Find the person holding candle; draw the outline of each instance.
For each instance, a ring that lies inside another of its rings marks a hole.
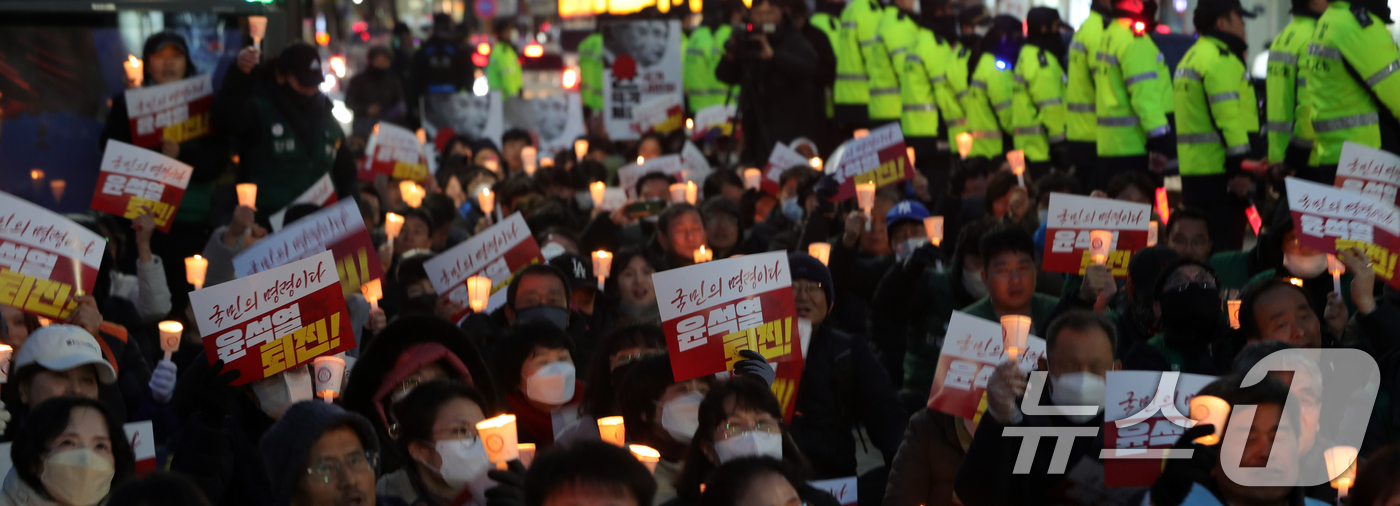
[[[394,249],[394,256],[400,258],[409,251],[421,249],[426,250],[431,250],[433,243],[434,220],[428,210],[420,208],[412,208],[402,204],[392,212],[404,217],[404,223],[397,237],[393,239]]]
[[[1400,445],[1390,444],[1368,456],[1364,462],[1359,463],[1354,484],[1349,492],[1348,504],[1378,506],[1386,506],[1396,504],[1400,499],[1400,488],[1396,487],[1394,477],[1400,474]]]
[[[1226,328],[1222,299],[1214,270],[1204,263],[1187,258],[1181,258],[1167,267],[1158,278],[1154,291],[1154,311],[1162,325],[1162,331],[1126,355],[1123,360],[1126,369],[1135,370],[1175,371],[1197,374],[1219,375],[1229,371],[1229,361],[1235,353],[1228,341],[1223,338]]]
[[[708,198],[700,209],[703,216],[707,242],[706,246],[714,250],[716,259],[728,258],[734,255],[760,251],[766,249],[749,241],[746,232],[741,226],[741,213],[738,205],[722,195]]]
[[[1276,352],[1299,349],[1282,341],[1269,340],[1252,342],[1239,351],[1232,365],[1232,373],[1245,374],[1263,362],[1269,370],[1268,375],[1286,383],[1292,398],[1296,399],[1299,406],[1298,446],[1300,474],[1319,485],[1308,488],[1308,496],[1335,502],[1336,492],[1328,483],[1325,451],[1338,445],[1338,426],[1346,412],[1364,407],[1363,402],[1347,402],[1352,387],[1338,388],[1337,379],[1348,371],[1338,370],[1329,371],[1327,377],[1333,381],[1326,381],[1317,361],[1295,351],[1271,357]],[[1323,411],[1329,411],[1324,424]]]
[[[501,391],[512,413],[517,417],[520,442],[535,443],[541,451],[554,445],[557,436],[569,426],[579,420],[578,409],[583,397],[584,386],[577,381],[573,355],[574,346],[571,337],[560,328],[541,322],[527,322],[515,326],[506,332],[492,361],[496,367],[496,377],[501,379]]]
[[[661,354],[645,358],[628,370],[618,390],[618,399],[628,432],[629,442],[645,445],[658,451],[661,457],[653,473],[658,485],[656,502],[663,503],[676,496],[674,484],[681,471],[681,464],[698,427],[699,406],[715,381],[711,376],[704,376],[681,382],[675,382],[669,358]]]
[[[655,240],[661,251],[665,253],[664,264],[667,269],[691,265],[695,263],[693,252],[708,242],[702,216],[696,207],[686,203],[681,203],[668,206],[658,219],[657,234]]]
[[[658,324],[633,324],[616,328],[606,333],[598,342],[597,349],[588,365],[585,384],[589,385],[580,407],[581,418],[590,417],[594,420],[605,417],[623,415],[617,393],[628,372],[641,362],[651,357],[666,354],[665,336]]]
[[[998,224],[987,230],[979,239],[979,246],[984,267],[982,278],[988,295],[962,310],[974,316],[992,321],[999,321],[1001,316],[1013,314],[1029,316],[1033,319],[1033,329],[1044,329],[1060,299],[1036,291],[1036,270],[1034,244],[1028,232],[1018,226],[1006,224]]]
[[[233,258],[257,241],[267,236],[270,231],[255,222],[256,212],[252,207],[239,206],[233,211],[231,220],[228,225],[216,228],[209,237],[200,255],[209,261],[205,276],[204,286],[213,286],[234,279]]]
[[[504,504],[525,506],[572,505],[653,506],[657,486],[647,467],[626,449],[601,441],[584,441],[574,445],[541,450],[524,477],[523,500]]]
[[[662,269],[662,263],[658,256],[640,247],[632,246],[618,251],[613,258],[611,267],[612,275],[605,280],[603,295],[604,310],[595,313],[595,317],[591,327],[604,330],[623,327],[632,324],[660,324],[661,320],[651,275]]]
[[[295,506],[323,506],[349,504],[384,506],[400,504],[378,496],[375,485],[380,453],[380,446],[369,421],[362,415],[347,411],[334,404],[311,401],[295,403],[277,422],[272,424],[258,444],[265,465],[273,504]]]
[[[711,173],[705,180],[703,186],[703,193],[708,200],[717,196],[723,196],[737,205],[741,204],[746,190],[743,179],[734,170],[718,170]]]
[[[376,488],[378,496],[398,499],[409,505],[436,506],[451,504],[487,505],[487,490],[495,485],[486,475],[493,469],[475,425],[485,419],[491,407],[482,393],[465,384],[449,381],[433,381],[419,385],[394,406],[395,417],[398,421],[394,448],[408,464],[379,478]]]

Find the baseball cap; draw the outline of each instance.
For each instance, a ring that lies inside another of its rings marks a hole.
[[[586,259],[571,253],[563,253],[549,260],[548,264],[560,270],[569,278],[569,286],[576,288],[596,288],[597,284],[592,272],[591,259]]]
[[[888,228],[901,221],[912,220],[922,223],[924,219],[930,216],[926,208],[919,202],[910,200],[906,200],[898,203],[890,209],[886,216],[886,224]]]
[[[278,59],[278,68],[282,73],[295,78],[301,86],[318,86],[325,80],[318,51],[306,43],[296,43],[284,49]]]
[[[1257,17],[1254,13],[1245,9],[1239,0],[1209,0],[1211,1],[1200,2],[1196,7],[1196,12],[1195,16],[1199,18],[1208,19],[1213,18],[1233,12],[1238,12],[1244,18],[1251,19]]]
[[[116,371],[104,356],[101,347],[94,337],[81,327],[67,324],[51,324],[32,333],[20,349],[12,370],[18,371],[31,364],[37,364],[50,371],[63,371],[90,364],[95,366],[99,381],[105,384],[113,384],[116,380]]]

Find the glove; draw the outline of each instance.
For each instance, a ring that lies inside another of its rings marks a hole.
[[[487,506],[521,506],[525,505],[524,478],[527,468],[518,460],[513,460],[508,463],[508,470],[493,470],[488,472],[488,477],[497,482],[496,486],[489,489],[485,492]]]
[[[211,425],[222,426],[228,407],[233,400],[236,393],[236,388],[230,384],[239,378],[240,372],[236,369],[223,373],[224,361],[220,359],[210,366],[199,379],[197,401],[204,420]]]
[[[155,400],[162,404],[168,403],[173,396],[176,383],[177,373],[177,367],[172,361],[166,360],[160,360],[152,374],[151,379],[148,385]]]
[[[0,401],[0,435],[7,431],[8,424],[11,419],[11,414],[7,410],[4,403]]]
[[[1152,503],[1157,506],[1176,506],[1182,503],[1191,490],[1193,483],[1211,483],[1211,472],[1215,466],[1217,458],[1215,449],[1193,442],[1197,438],[1213,433],[1215,429],[1212,424],[1201,424],[1187,430],[1172,447],[1173,450],[1195,449],[1190,459],[1180,459],[1174,458],[1164,459],[1164,466],[1157,480],[1150,489]]]
[[[751,375],[764,381],[766,385],[771,386],[776,377],[776,372],[763,356],[758,352],[751,350],[741,350],[740,355],[746,359],[739,361],[735,364],[734,375],[745,376]]]

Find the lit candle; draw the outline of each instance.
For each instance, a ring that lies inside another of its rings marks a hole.
[[[906,154],[909,161],[910,165],[916,165],[916,156],[915,151],[913,147],[906,147]]]
[[[761,183],[762,172],[756,168],[749,168],[744,171],[745,190],[755,190],[760,187]]]
[[[602,440],[620,447],[625,446],[625,426],[623,417],[619,416],[610,416],[597,419],[597,425]]]
[[[637,158],[636,163],[638,166],[642,165],[646,162],[644,157],[639,155]]]
[[[658,451],[650,447],[639,445],[630,445],[629,449],[635,458],[646,466],[650,472],[654,473],[656,466],[660,459],[660,455]]]
[[[820,171],[823,167],[823,162],[821,158],[817,157],[812,157],[809,161],[809,163],[813,169]]]
[[[61,179],[50,180],[50,186],[51,192],[55,201],[61,201],[66,189],[66,180]]]
[[[495,195],[491,192],[490,188],[482,188],[477,197],[479,206],[485,215],[489,216],[494,208],[495,200]]]
[[[537,149],[532,146],[526,146],[521,149],[521,155],[523,168],[525,173],[530,176],[533,176],[537,169]]]
[[[499,165],[499,160],[494,158],[490,158],[483,161],[483,166],[489,170],[499,175],[500,174]]]
[[[1327,258],[1328,270],[1332,275],[1334,283],[1334,292],[1341,294],[1341,276],[1344,271],[1345,273],[1345,265],[1334,255],[1328,253]]]
[[[209,260],[202,258],[199,254],[192,257],[185,258],[185,263],[187,274],[187,282],[195,286],[195,290],[202,289]]]
[[[418,208],[421,204],[426,192],[416,183],[412,181],[406,180],[399,183],[399,187],[402,200],[412,208]]]
[[[425,144],[427,141],[427,137],[426,130],[422,128],[418,128],[415,132],[415,134],[420,144]],[[376,130],[378,126],[376,123]]]
[[[924,219],[924,224],[927,237],[931,244],[939,247],[944,234],[944,217],[940,216],[931,216]]]
[[[973,146],[973,136],[969,133],[964,132],[957,135],[956,137],[957,149],[961,159],[965,159],[969,156]]]
[[[497,469],[506,469],[506,463],[519,458],[518,436],[516,428],[516,419],[514,415],[505,414],[476,423],[477,430],[488,456],[488,460],[496,465]]]
[[[528,469],[531,465],[536,452],[536,445],[532,443],[518,443],[517,446],[519,453],[519,459],[524,466]]]
[[[122,64],[130,87],[138,87],[143,83],[142,61],[133,55],[129,55],[127,60]]]
[[[554,162],[553,158],[549,157],[541,157],[539,163],[540,167],[554,167]]]
[[[698,249],[693,252],[694,260],[695,263],[702,263],[711,261],[713,257],[713,251],[708,249],[702,244]]]
[[[248,16],[249,36],[254,40],[254,47],[260,51],[260,44],[265,35],[267,20],[266,16]]]
[[[694,133],[694,120],[691,118],[687,118],[685,122],[686,137],[688,138],[693,137]]]
[[[1012,361],[1017,361],[1026,349],[1031,323],[1031,318],[1027,316],[1015,315],[1009,315],[999,318],[1003,329],[1004,349]]]
[[[1091,258],[1094,263],[1098,265],[1104,265],[1108,259],[1111,248],[1113,237],[1113,232],[1105,230],[1092,230],[1090,233],[1090,248]]]
[[[1214,433],[1198,437],[1194,442],[1206,445],[1214,445],[1220,441],[1231,406],[1221,398],[1207,395],[1197,395],[1190,400],[1189,407],[1189,417],[1198,424],[1211,424],[1214,428]]]
[[[856,185],[856,192],[859,205],[866,217],[865,230],[870,232],[872,219],[871,212],[873,208],[875,191],[876,187],[874,182],[858,183]]]
[[[388,243],[392,247],[393,242],[399,234],[404,224],[404,217],[394,213],[387,213],[384,227]]]
[[[1335,446],[1323,451],[1330,482],[1332,487],[1338,489],[1339,498],[1346,498],[1348,489],[1353,485],[1355,477],[1355,464],[1358,454],[1358,449],[1350,446]]]
[[[600,209],[605,198],[606,192],[606,186],[604,182],[600,181],[590,184],[590,193],[595,209]]]
[[[371,304],[373,308],[378,309],[377,301],[382,299],[382,289],[381,280],[376,279],[365,283],[361,286],[361,290],[367,301]]]
[[[484,276],[471,276],[467,281],[470,308],[475,312],[479,313],[485,310],[489,299],[492,286],[492,281],[488,278]]]
[[[669,186],[671,197],[671,203],[677,204],[686,202],[686,185],[683,183],[674,183]]]
[[[0,344],[0,384],[7,383],[10,369],[13,350],[12,346]]]
[[[236,185],[236,189],[239,205],[256,209],[257,184],[252,183],[242,183]]]
[[[1227,300],[1227,309],[1231,327],[1234,329],[1240,328],[1239,314],[1242,302],[1241,300]]]
[[[585,139],[579,139],[574,142],[574,150],[577,159],[582,160],[587,155],[589,148],[589,141]]]
[[[340,388],[346,364],[343,358],[332,355],[317,356],[313,361],[314,383],[316,394],[328,403],[333,402],[340,394]]]
[[[853,134],[854,139],[860,139],[865,137],[869,135],[869,129],[856,129]]]
[[[164,352],[164,361],[171,361],[172,354],[178,350],[183,329],[183,325],[179,321],[167,320],[159,323],[158,326],[160,337],[160,344],[161,348]]]
[[[1025,154],[1023,150],[1013,150],[1007,153],[1007,160],[1013,172],[1018,178],[1019,185],[1024,188],[1025,186],[1024,180],[1025,162]]]
[[[823,242],[814,242],[808,245],[808,253],[819,260],[825,265],[828,265],[830,250],[831,252],[831,244]]]
[[[698,196],[698,188],[694,182],[688,181],[685,184],[685,201],[692,205],[696,204]]]
[[[593,266],[595,274],[598,278],[598,286],[599,290],[603,290],[605,278],[609,277],[610,269],[613,257],[610,252],[602,250],[594,251],[592,255]]]
[[[1295,278],[1289,278],[1289,283],[1299,287],[1303,287],[1303,280],[1299,278],[1293,277]]]
[[[1155,246],[1158,242],[1158,231],[1159,223],[1154,220],[1149,222],[1149,226],[1147,242],[1147,246],[1150,247]]]

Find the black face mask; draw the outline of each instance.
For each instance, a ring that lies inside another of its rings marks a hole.
[[[942,16],[925,16],[927,27],[944,40],[956,40],[958,35],[957,26],[957,16],[946,15]]]
[[[438,295],[430,293],[408,298],[404,302],[403,307],[403,311],[407,313],[434,313],[437,305]]]
[[[1169,344],[1187,345],[1208,343],[1220,333],[1221,301],[1218,288],[1200,283],[1190,283],[1181,287],[1165,289],[1157,298],[1161,312],[1161,320],[1167,331]]]

